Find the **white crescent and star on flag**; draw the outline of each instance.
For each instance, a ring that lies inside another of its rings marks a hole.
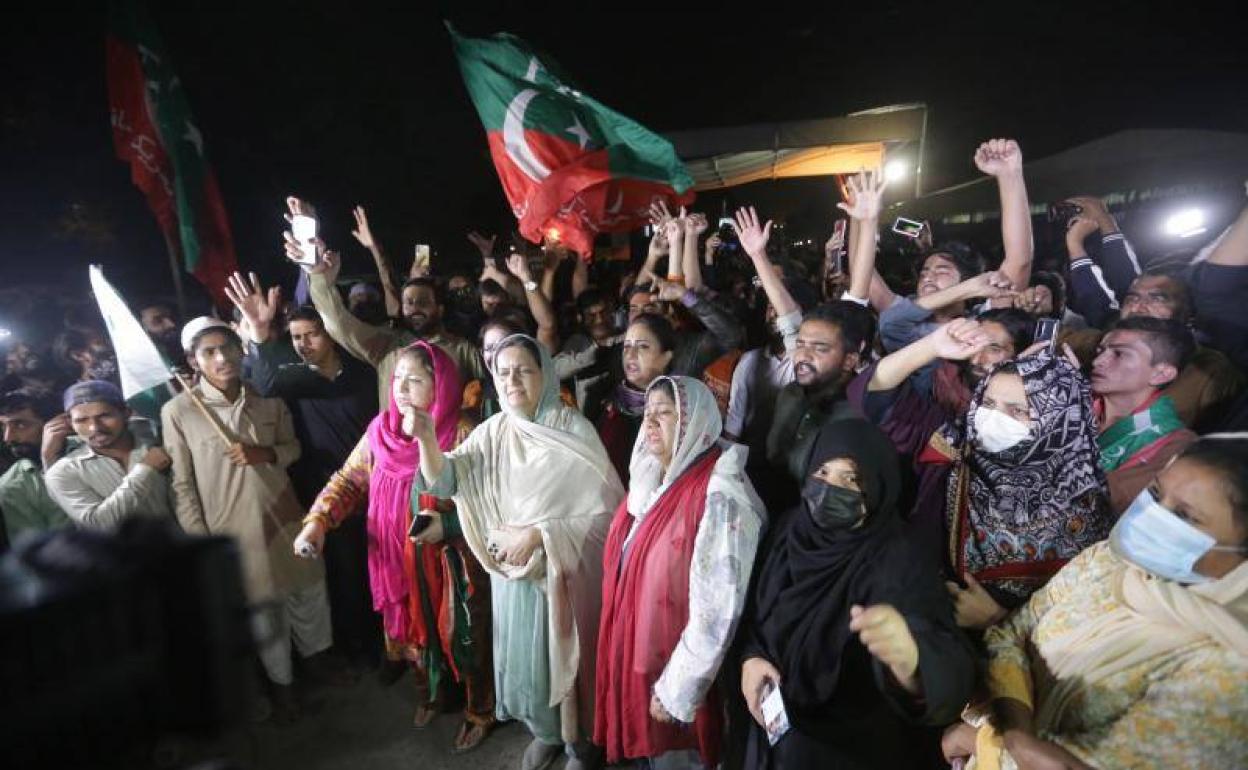
[[[523,88],[513,97],[507,107],[502,130],[505,151],[512,162],[527,176],[535,182],[541,182],[550,175],[551,171],[536,155],[526,140],[524,130],[526,112],[535,98],[546,95],[533,88]],[[582,150],[589,148],[593,142],[593,136],[581,122],[574,109],[570,116],[569,125],[563,130],[575,139]],[[536,57],[531,57],[525,76],[525,80],[536,85],[538,74],[545,71]],[[556,85],[553,91],[574,102],[581,100],[581,93],[555,81]],[[552,77],[546,72],[546,78]]]

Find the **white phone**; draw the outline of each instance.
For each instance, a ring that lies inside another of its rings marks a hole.
[[[318,222],[316,218],[302,214],[296,214],[291,219],[292,234],[298,242],[303,253],[303,259],[294,261],[304,265],[315,265],[318,261],[319,256],[314,241],[317,236],[318,228]]]
[[[761,709],[764,720],[769,745],[774,746],[791,728],[780,689],[769,680],[764,685],[761,695]]]
[[[431,252],[430,245],[426,244],[416,244],[414,258],[416,267],[426,268],[430,268]]]

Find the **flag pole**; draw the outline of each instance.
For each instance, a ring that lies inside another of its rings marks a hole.
[[[171,367],[170,371],[182,386],[184,392],[191,398],[195,405],[212,426],[218,435],[228,448],[235,443],[226,432],[224,427],[215,413],[210,410],[193,389],[190,383],[175,369]]]
[[[164,234],[176,298],[177,307],[179,318],[184,321],[187,317],[187,310],[182,278],[182,272],[178,252],[173,240],[168,232],[162,230]]]

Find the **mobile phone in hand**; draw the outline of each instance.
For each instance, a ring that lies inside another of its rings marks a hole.
[[[1056,349],[1057,338],[1060,331],[1060,320],[1052,318],[1039,318],[1036,323],[1033,338],[1033,343],[1048,342],[1047,348],[1050,353],[1054,353]]]
[[[423,514],[418,514],[413,517],[408,533],[409,538],[414,538],[419,535],[433,523],[433,517]]]
[[[419,268],[429,268],[431,259],[431,250],[429,244],[415,244],[415,266]]]
[[[904,237],[912,239],[917,239],[922,232],[925,226],[923,222],[908,219],[899,216],[895,221],[892,227],[892,231]]]
[[[762,713],[769,745],[773,746],[790,730],[790,724],[780,690],[769,680],[764,683],[760,699]]]
[[[295,261],[303,265],[314,265],[318,262],[319,256],[315,241],[318,230],[318,222],[316,218],[303,214],[295,214],[290,220],[293,235],[298,242],[304,258]]]

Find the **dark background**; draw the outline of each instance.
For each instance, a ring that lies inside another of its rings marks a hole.
[[[647,4],[211,2],[153,3],[153,13],[186,91],[225,196],[240,264],[275,279],[292,280],[279,255],[282,197],[293,192],[317,202],[327,239],[348,253],[348,271],[368,268],[350,233],[350,206],[365,203],[380,241],[403,268],[418,240],[435,245],[435,267],[471,258],[465,230],[505,231],[514,225],[486,150],[483,131],[464,90],[441,20],[448,19],[466,36],[512,31],[554,57],[585,92],[658,131],[830,116],[892,103],[922,101],[931,105],[926,187],[933,190],[975,176],[971,152],[986,137],[1014,136],[1032,159],[1123,128],[1196,128],[1248,131],[1248,55],[1234,7],[1186,3],[1148,9],[1129,3],[911,6],[890,1],[858,7],[755,5],[747,11]],[[2,36],[5,81],[0,132],[0,282],[58,282],[85,291],[87,262],[103,262],[124,291],[168,287],[167,256],[153,217],[112,150],[104,75],[105,3],[7,7]],[[835,202],[828,179],[793,183],[759,183],[735,192],[741,201],[787,188],[830,211]]]

